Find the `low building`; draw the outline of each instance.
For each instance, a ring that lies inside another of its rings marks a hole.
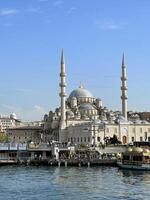
[[[13,127],[20,126],[21,125],[21,121],[18,119],[17,118],[15,114],[14,113],[9,116],[11,117],[5,116],[0,116],[0,131],[1,133],[5,133],[6,129]]]
[[[6,129],[6,133],[8,138],[8,141],[12,142],[21,143],[26,143],[31,142],[31,141],[35,143],[39,143],[41,141],[42,137],[42,128],[39,126],[20,126],[18,127],[14,127]]]

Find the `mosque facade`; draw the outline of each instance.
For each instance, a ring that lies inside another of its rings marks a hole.
[[[60,84],[60,107],[55,110],[50,112],[44,116],[44,130],[47,140],[53,140],[58,141],[62,143],[81,144],[92,146],[97,146],[105,144],[106,140],[116,135],[119,141],[123,144],[131,143],[135,141],[150,141],[150,123],[144,120],[141,120],[137,117],[128,119],[127,114],[127,102],[128,98],[127,93],[127,81],[126,68],[124,60],[124,54],[122,60],[122,73],[121,80],[122,84],[121,88],[122,96],[121,94],[122,107],[122,111],[113,111],[103,106],[102,100],[93,96],[91,92],[84,88],[82,84],[76,89],[72,91],[68,98],[66,92],[66,75],[64,55],[62,50],[61,61]]]

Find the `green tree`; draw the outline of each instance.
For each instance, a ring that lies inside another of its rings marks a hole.
[[[2,133],[0,133],[0,142],[2,143],[3,142],[7,142],[8,140],[8,138],[6,134]]]

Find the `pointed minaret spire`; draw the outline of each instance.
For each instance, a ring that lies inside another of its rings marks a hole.
[[[122,62],[122,66],[125,66],[124,59],[124,53],[123,51]]]
[[[61,64],[62,64],[66,63],[64,61],[64,53],[62,48],[61,57]]]
[[[122,78],[121,76],[122,85],[121,89],[122,93],[121,100],[122,98],[122,114],[125,118],[126,120],[127,118],[127,98],[128,100],[127,91],[127,86],[126,79],[127,81],[126,72],[126,68],[124,58],[124,54],[123,52],[122,61]]]
[[[61,118],[60,125],[60,129],[64,129],[66,126],[66,79],[65,66],[64,55],[63,50],[62,48],[61,59],[61,68],[60,79],[61,77],[60,87],[61,93],[60,91],[61,103]]]

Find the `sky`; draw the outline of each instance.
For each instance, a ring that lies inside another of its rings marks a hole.
[[[0,103],[0,114],[9,116],[13,112],[17,114],[18,118],[24,121],[37,120],[41,120],[44,114],[60,106],[60,101],[59,94],[60,90],[59,85],[60,79],[59,75],[60,71],[60,60],[61,50],[63,47],[65,56],[67,79],[67,96],[82,83],[85,89],[89,90],[94,96],[102,99],[103,105],[113,110],[121,110],[121,89],[121,82],[120,78],[121,74],[121,63],[123,51],[125,54],[125,62],[127,70],[128,100],[128,110],[139,111],[149,111],[150,95],[149,89],[150,87],[150,30],[150,0],[58,0],[0,0]]]

